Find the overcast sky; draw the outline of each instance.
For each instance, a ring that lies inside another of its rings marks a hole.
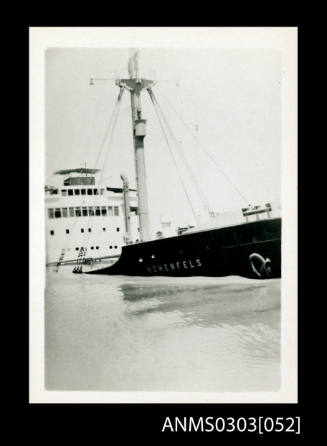
[[[280,54],[277,50],[257,49],[228,50],[202,49],[139,49],[140,76],[157,81],[154,91],[173,132],[194,173],[211,209],[220,212],[244,207],[245,203],[188,132],[180,118],[192,132],[196,133],[201,143],[251,204],[260,204],[280,197],[281,169],[281,105],[280,101],[281,75]],[[52,49],[46,51],[46,183],[56,185],[63,177],[52,175],[55,170],[85,166],[103,168],[103,178],[107,184],[117,186],[121,185],[120,172],[127,173],[131,186],[135,186],[135,179],[129,92],[125,92],[112,142],[106,141],[105,149],[109,150],[106,163],[103,167],[104,154],[95,167],[96,158],[118,95],[119,90],[113,80],[95,82],[94,86],[89,85],[89,78],[109,78],[128,77],[127,66],[130,49]],[[150,99],[145,91],[142,97],[143,116],[147,121],[147,135],[145,139],[145,150],[149,205],[152,225],[156,225],[160,216],[168,216],[182,224],[193,222],[192,215]],[[204,213],[204,204],[185,167],[179,162],[183,178],[197,213]]]

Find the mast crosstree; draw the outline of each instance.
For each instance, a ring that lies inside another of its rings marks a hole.
[[[138,54],[136,50],[133,55],[130,57],[128,65],[129,79],[116,79],[116,85],[129,91],[131,96],[132,123],[135,158],[136,181],[137,187],[139,211],[140,233],[140,237],[141,241],[147,241],[150,239],[149,224],[148,201],[147,195],[146,176],[144,149],[144,139],[146,135],[146,120],[142,118],[141,94],[142,90],[150,88],[154,85],[154,81],[143,79],[139,77],[138,62]]]

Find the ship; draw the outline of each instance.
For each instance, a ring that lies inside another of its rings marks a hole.
[[[137,50],[130,58],[128,64],[129,79],[116,79],[116,84],[119,89],[118,102],[126,90],[130,94],[134,151],[136,178],[136,190],[129,190],[127,178],[122,177],[123,186],[119,191],[121,217],[125,232],[116,242],[117,252],[111,259],[111,265],[92,265],[92,268],[84,271],[82,266],[88,262],[89,247],[81,239],[80,246],[76,246],[77,260],[73,272],[80,273],[106,275],[153,276],[173,276],[177,277],[196,276],[210,276],[215,277],[235,275],[256,279],[281,278],[281,232],[282,224],[281,209],[278,203],[271,202],[260,205],[248,205],[237,211],[224,214],[213,214],[206,225],[189,225],[184,228],[179,227],[175,235],[166,236],[160,232],[157,238],[150,237],[149,224],[149,216],[145,162],[145,154],[146,121],[142,114],[141,95],[145,92],[149,94],[154,107],[159,107],[154,90],[155,82],[139,76]],[[87,184],[81,182],[91,178],[86,176],[74,180],[74,187],[83,185],[87,190]],[[111,246],[110,238],[103,231],[103,246]],[[75,220],[83,217],[83,206],[78,214],[74,214]],[[63,263],[63,250],[56,265]],[[101,252],[100,258],[108,257],[108,252]],[[137,239],[132,234],[137,226]],[[134,206],[130,206],[130,200],[134,200]],[[113,192],[108,187],[105,192]],[[84,171],[85,175],[92,173]]]
[[[82,254],[84,264],[102,263],[111,264],[118,260],[123,245],[127,243],[125,228],[126,226],[125,217],[128,213],[131,240],[138,241],[138,212],[136,190],[129,187],[127,177],[122,174],[122,183],[121,187],[108,184],[101,179],[101,170],[84,167],[63,169],[53,173],[63,180],[56,186],[45,186],[46,240],[46,262],[47,266],[60,265],[78,264]],[[129,213],[124,208],[124,195],[128,189],[129,199]]]

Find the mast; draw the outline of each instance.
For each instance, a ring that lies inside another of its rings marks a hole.
[[[147,241],[150,239],[149,230],[149,224],[148,205],[146,181],[146,176],[144,152],[144,139],[146,135],[146,120],[142,118],[141,97],[141,91],[150,87],[154,84],[153,81],[139,78],[137,51],[135,51],[133,55],[130,57],[128,65],[129,79],[120,79],[116,80],[116,86],[127,88],[131,95],[132,125],[135,161],[136,179],[138,198],[139,213],[140,235],[141,241]]]

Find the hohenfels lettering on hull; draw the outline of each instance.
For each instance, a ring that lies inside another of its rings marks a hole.
[[[174,262],[161,264],[151,265],[146,267],[147,271],[150,273],[157,273],[164,272],[177,271],[175,270],[198,268],[202,266],[201,259],[197,259],[193,260],[189,259],[187,260],[180,261]]]

